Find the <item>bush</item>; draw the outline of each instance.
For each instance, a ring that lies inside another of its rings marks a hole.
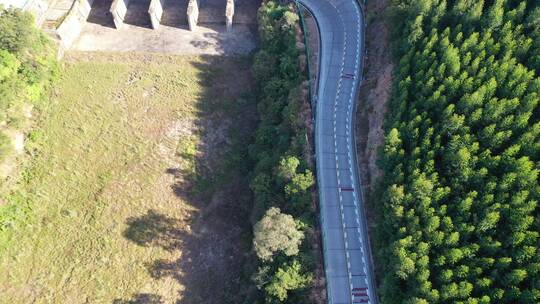
[[[36,30],[35,30],[33,17],[29,14],[24,12],[19,9],[4,9],[0,7],[1,11],[0,16],[0,48],[14,54],[20,54],[30,46],[35,38]]]
[[[283,301],[287,299],[289,291],[294,290],[301,289],[307,287],[311,283],[312,279],[312,275],[308,273],[304,275],[301,271],[301,265],[298,261],[294,260],[292,263],[288,263],[278,268],[277,272],[275,274],[271,279],[270,283],[266,285],[265,290],[267,294],[279,300],[279,301]]]
[[[55,53],[52,43],[34,26],[33,16],[18,9],[5,9],[0,6],[0,121],[1,129],[13,129],[23,132],[28,130],[30,123],[23,109],[41,104],[47,89],[56,70]],[[3,162],[12,151],[8,147],[6,138],[2,138],[3,146],[1,150]]]
[[[278,208],[271,208],[266,211],[265,215],[254,227],[254,241],[253,239],[254,248],[259,258],[264,261],[271,261],[275,254],[280,252],[288,256],[293,256],[299,253],[299,246],[304,236],[302,232],[297,229],[297,225],[292,215],[282,214]]]
[[[313,174],[308,170],[303,153],[306,143],[303,139],[307,131],[303,122],[299,122],[302,100],[300,94],[301,83],[305,77],[300,70],[296,45],[296,26],[299,18],[290,6],[279,5],[276,1],[264,1],[258,14],[261,49],[254,57],[253,74],[258,81],[259,91],[258,109],[260,121],[254,144],[249,147],[250,155],[256,163],[252,176],[250,185],[255,197],[252,219],[255,223],[254,247],[259,259],[259,271],[254,277],[258,287],[263,292],[266,303],[288,303],[301,304],[308,300],[304,290],[310,285],[313,268],[312,259],[304,257],[312,255],[310,244],[303,243],[304,231],[309,230],[315,216],[311,206],[311,187],[314,183]],[[280,213],[282,209],[287,215]]]

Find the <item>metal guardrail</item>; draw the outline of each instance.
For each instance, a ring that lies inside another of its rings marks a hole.
[[[302,13],[302,7],[305,11],[308,9],[300,4],[298,0],[294,0],[300,21],[300,26],[303,34],[304,46],[307,64],[307,68],[308,88],[310,100],[310,105],[312,113],[312,119],[315,120],[317,106],[316,108],[316,99],[314,95],[313,83],[313,79],[311,77],[311,54],[309,46],[309,31],[306,29],[304,17]]]
[[[301,12],[301,8],[309,12],[313,17],[313,13],[306,7],[301,4],[298,0],[294,0],[300,20],[301,29],[304,35],[305,52],[307,59],[307,67],[309,87],[309,91],[310,105],[312,113],[312,120],[315,128],[311,138],[315,146],[316,129],[315,120],[317,113],[317,96],[314,95],[313,84],[313,80],[311,77],[311,63],[309,46],[308,42],[309,32],[305,26],[305,21]],[[327,245],[327,237],[324,229],[322,229],[325,223],[324,216],[323,218],[322,213],[318,209],[319,217],[322,243]],[[319,59],[318,68],[320,74],[321,62],[321,39],[319,31],[316,32],[319,34],[319,44],[318,61]],[[327,255],[323,248],[321,248],[324,262],[323,267],[328,264]],[[331,294],[331,285],[326,282],[326,290],[328,294]],[[316,173],[317,185],[321,185],[320,175]],[[318,29],[319,25],[316,19],[315,20]],[[320,77],[316,77],[318,82]],[[326,278],[326,270],[324,270],[325,276]],[[332,300],[328,299],[330,304]],[[317,153],[315,148],[315,155]]]

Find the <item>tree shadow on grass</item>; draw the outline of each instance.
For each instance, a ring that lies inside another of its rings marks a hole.
[[[193,170],[183,170],[180,166],[168,168],[164,174],[172,175],[171,191],[179,198],[179,203],[190,205],[188,219],[178,219],[151,209],[141,216],[127,219],[127,227],[123,236],[140,246],[160,248],[176,253],[177,259],[167,260],[162,259],[154,261],[147,266],[150,276],[156,280],[172,278],[183,286],[176,303],[180,304],[243,303],[253,289],[246,274],[253,272],[243,268],[251,266],[251,225],[249,218],[251,199],[248,178],[250,165],[247,154],[247,147],[253,135],[257,122],[255,102],[242,101],[242,92],[249,88],[249,60],[208,56],[192,63],[199,72],[198,81],[203,90],[197,100],[197,117],[193,123],[198,139]],[[142,293],[126,303],[137,300],[158,299]],[[230,76],[232,72],[240,73],[235,77]],[[241,71],[231,71],[232,67]]]
[[[184,286],[184,290],[179,296],[177,304],[206,303],[240,303],[241,299],[236,292],[241,288],[243,265],[248,261],[250,248],[245,241],[245,232],[242,227],[238,225],[239,215],[230,214],[232,200],[210,211],[196,214],[189,232],[181,227],[186,223],[149,209],[146,214],[136,218],[131,218],[127,220],[128,227],[125,231],[124,236],[138,245],[145,247],[159,247],[169,251],[178,251],[180,258],[172,260],[160,259],[148,264],[147,268],[151,277],[158,280],[168,277],[174,279]],[[156,297],[146,294],[141,294],[128,301],[113,303],[159,303],[160,297]]]
[[[134,296],[133,298],[125,300],[121,299],[115,299],[112,304],[160,304],[164,303],[161,296],[154,294],[142,293]]]
[[[148,210],[146,214],[140,217],[134,218],[128,218],[127,223],[128,227],[124,233],[124,237],[136,243],[137,245],[145,247],[160,247],[169,251],[177,249],[181,246],[182,234],[183,232],[178,228],[180,225],[179,221],[161,214],[154,210]]]

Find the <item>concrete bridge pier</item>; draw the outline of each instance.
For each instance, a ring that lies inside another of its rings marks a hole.
[[[158,29],[160,25],[163,13],[163,4],[162,0],[151,0],[150,5],[148,11],[148,13],[150,17],[151,25],[153,29]]]
[[[226,16],[226,27],[228,32],[232,31],[233,20],[234,12],[235,5],[234,0],[227,0],[225,16]]]
[[[193,32],[197,27],[199,12],[199,1],[197,0],[189,0],[187,11],[187,17],[189,29]]]
[[[110,11],[113,17],[114,24],[117,29],[119,29],[123,27],[124,22],[127,11],[127,9],[130,0],[114,0],[111,6]]]
[[[176,15],[180,15],[186,16],[186,19],[182,18],[184,23],[187,22],[190,31],[195,31],[199,23],[212,23],[223,24],[225,21],[227,33],[232,31],[235,12],[235,6],[239,1],[237,0],[150,0],[150,4],[144,0],[114,0],[110,8],[115,27],[119,29],[123,27],[124,23],[145,26],[150,26],[154,29],[158,29],[162,23],[170,26],[172,22],[170,17]],[[172,9],[181,9],[177,12],[165,12]],[[240,11],[242,11],[243,5],[241,0],[240,0]]]

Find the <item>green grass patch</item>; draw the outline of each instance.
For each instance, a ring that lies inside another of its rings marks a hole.
[[[245,64],[244,59],[221,59],[149,55],[79,54],[67,58],[49,107],[42,116],[39,129],[30,134],[29,150],[33,158],[15,190],[3,198],[5,202],[0,208],[0,285],[2,303],[106,303],[148,295],[170,303],[183,297],[185,284],[175,276],[156,277],[149,269],[156,261],[173,260],[182,256],[182,239],[176,233],[187,233],[192,222],[192,215],[206,206],[190,196],[184,196],[175,189],[182,182],[182,191],[189,193],[201,172],[200,163],[209,155],[200,144],[208,139],[208,131],[202,127],[217,114],[226,119],[229,114],[217,112],[212,84],[217,74]],[[218,167],[223,162],[218,156],[210,162]]]

